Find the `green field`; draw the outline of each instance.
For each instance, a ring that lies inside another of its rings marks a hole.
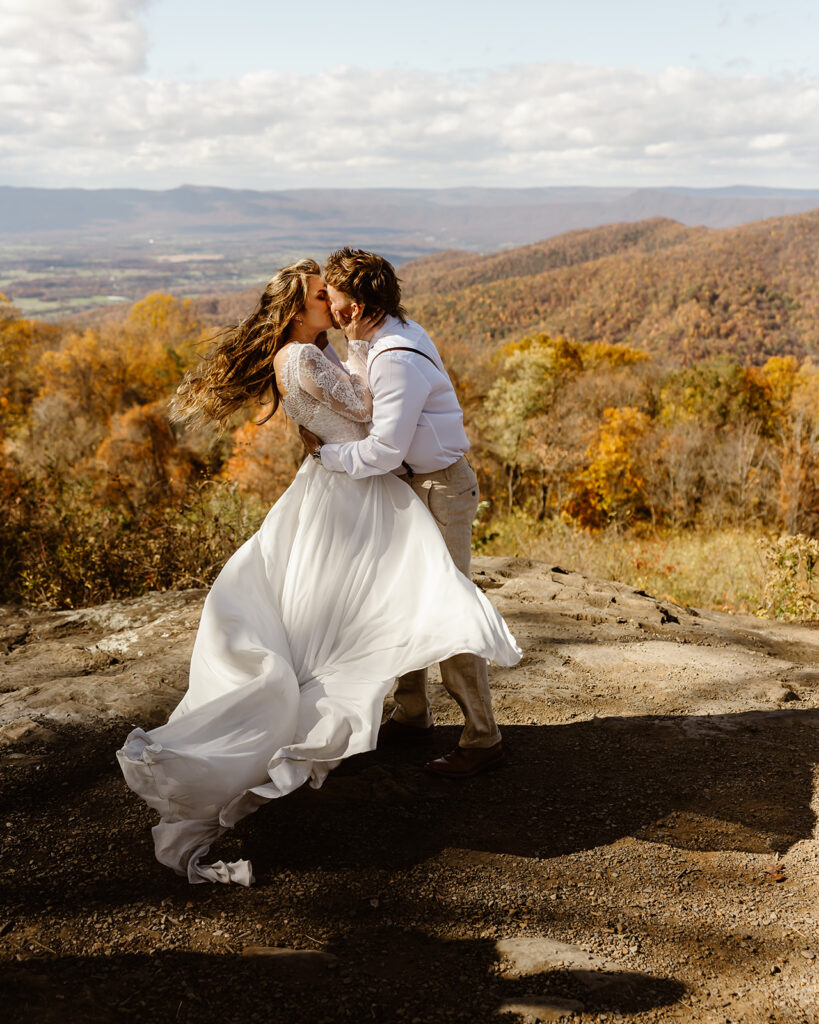
[[[187,297],[232,291],[260,284],[278,267],[303,254],[290,250],[249,250],[234,244],[220,247],[212,240],[204,240],[198,245],[187,240],[167,241],[151,247],[142,239],[113,249],[109,246],[88,246],[93,256],[78,247],[30,245],[0,245],[0,289],[24,315],[55,322],[90,311],[132,302],[156,291]]]

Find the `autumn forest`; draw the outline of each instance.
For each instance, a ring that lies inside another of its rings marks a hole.
[[[489,256],[449,251],[401,267],[410,315],[425,325],[439,346],[460,396],[484,499],[474,533],[476,551],[558,560],[659,591],[681,602],[800,618],[819,617],[819,312],[819,211],[722,230],[688,228],[664,219],[581,231]],[[74,608],[157,588],[206,586],[291,480],[304,455],[296,432],[281,412],[259,427],[260,410],[248,408],[225,434],[170,424],[167,403],[183,373],[223,325],[250,311],[253,291],[189,299],[154,293],[112,317],[54,325],[25,318],[9,296],[0,306],[0,600]]]

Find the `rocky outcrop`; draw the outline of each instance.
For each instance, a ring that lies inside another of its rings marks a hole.
[[[687,714],[734,712],[798,702],[800,707],[816,707],[819,694],[819,632],[815,627],[683,608],[626,586],[524,559],[478,558],[473,564],[473,577],[508,620],[526,655],[516,669],[493,669],[492,681],[499,718],[512,723],[568,721],[608,714]],[[149,727],[163,722],[186,689],[189,658],[205,594],[203,590],[160,592],[77,611],[46,611],[5,607],[0,614],[0,744],[49,739],[49,723],[117,717]],[[433,697],[439,719],[446,721],[453,713],[447,697],[433,679]]]

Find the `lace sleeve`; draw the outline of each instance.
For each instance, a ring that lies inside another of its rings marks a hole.
[[[308,394],[343,417],[360,422],[368,422],[372,415],[372,396],[363,373],[348,373],[328,360],[315,345],[300,345],[297,368],[299,386]]]

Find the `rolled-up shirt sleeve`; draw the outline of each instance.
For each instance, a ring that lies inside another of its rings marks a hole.
[[[414,363],[415,356],[387,352],[371,362],[370,385],[373,396],[373,418],[369,435],[362,441],[336,444],[326,444],[321,447],[321,462],[326,469],[346,473],[355,479],[391,472],[402,464],[412,441],[431,386],[425,375]]]

